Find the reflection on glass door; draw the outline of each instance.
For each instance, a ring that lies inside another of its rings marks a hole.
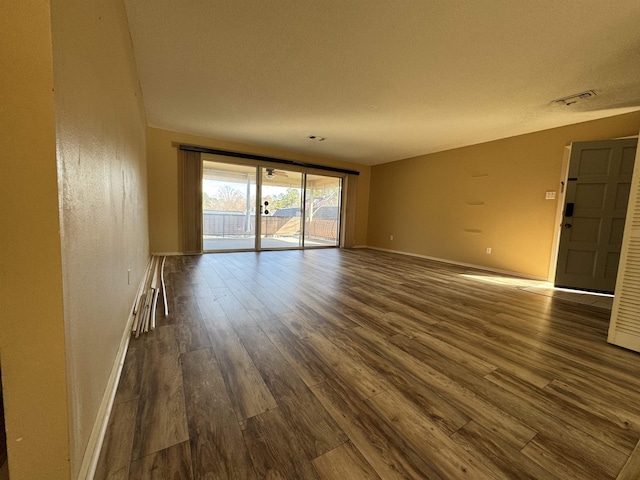
[[[203,166],[202,202],[203,222],[203,251],[252,250],[256,248],[255,217],[256,193],[256,167],[204,161]]]
[[[302,248],[302,224],[301,220],[303,196],[303,173],[293,172],[275,168],[263,168],[261,178],[261,226],[260,249],[275,249]]]
[[[305,228],[304,247],[319,246],[339,246],[341,179],[327,176],[306,174],[305,204]]]

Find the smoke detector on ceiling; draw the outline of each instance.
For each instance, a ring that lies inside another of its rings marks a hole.
[[[596,94],[594,90],[587,91],[575,94],[552,101],[555,104],[568,106],[584,100],[595,98]]]

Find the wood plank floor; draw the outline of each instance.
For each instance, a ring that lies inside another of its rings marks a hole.
[[[609,312],[594,306],[573,304],[563,299],[534,294],[499,281],[495,274],[404,256],[366,250],[321,250],[218,254],[167,258],[166,275],[170,317],[158,317],[158,329],[131,341],[98,466],[95,479],[522,479],[595,480],[640,478],[640,355],[606,344]]]

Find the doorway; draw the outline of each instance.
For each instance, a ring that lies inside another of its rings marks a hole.
[[[260,165],[250,165],[202,160],[202,248],[204,252],[251,251],[336,247],[340,245],[342,197],[342,178],[331,176]]]
[[[637,145],[637,138],[594,142],[577,142],[572,144],[559,241],[555,286],[575,289],[608,293],[614,293],[621,248]]]

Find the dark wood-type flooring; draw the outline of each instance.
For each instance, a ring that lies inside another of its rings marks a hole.
[[[217,254],[168,258],[166,269],[170,317],[159,316],[157,330],[131,340],[95,479],[341,479],[524,479],[595,480],[640,478],[640,452],[633,453],[640,437],[640,355],[605,343],[610,312],[483,281],[494,274],[415,258],[367,250],[320,250]]]

